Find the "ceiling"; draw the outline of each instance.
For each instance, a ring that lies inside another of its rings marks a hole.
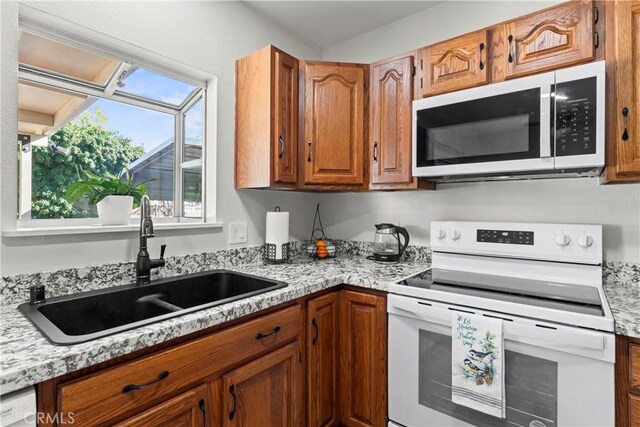
[[[278,1],[266,0],[262,1],[250,0],[244,2],[250,7],[270,21],[284,28],[308,43],[318,48],[325,48],[336,44],[439,4],[443,1],[310,1],[300,0]]]

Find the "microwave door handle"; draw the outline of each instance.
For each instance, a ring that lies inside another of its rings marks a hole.
[[[541,86],[540,113],[540,132],[541,136],[540,141],[540,158],[551,158],[551,137],[554,132],[551,125],[552,121],[551,112],[551,103],[556,101],[554,100],[551,89],[551,84],[545,84]]]
[[[573,332],[535,326],[530,326],[514,323],[505,323],[504,328],[505,338],[508,339],[533,344],[555,344],[560,347],[567,346],[596,350],[600,350],[604,349],[604,339],[602,335],[585,332]]]

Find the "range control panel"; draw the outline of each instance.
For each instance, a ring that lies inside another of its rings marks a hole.
[[[477,231],[477,242],[506,244],[525,245],[534,245],[534,232],[530,231],[497,230],[479,229]]]

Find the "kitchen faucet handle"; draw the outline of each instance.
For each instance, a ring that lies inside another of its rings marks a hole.
[[[160,259],[164,259],[164,256],[167,244],[166,246],[166,244],[162,244],[161,247],[160,255]]]

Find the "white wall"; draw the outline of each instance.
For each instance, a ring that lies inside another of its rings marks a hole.
[[[364,240],[371,240],[374,232],[373,224],[380,222],[400,223],[408,228],[414,243],[429,244],[429,225],[431,220],[464,220],[594,223],[604,225],[605,245],[605,259],[640,263],[640,184],[600,186],[596,179],[565,179],[524,182],[499,182],[441,185],[436,192],[411,192],[323,195],[321,200],[329,237]],[[507,2],[467,2],[449,1],[386,26],[323,50],[322,59],[333,61],[371,62],[494,24],[548,6],[554,2],[511,1]]]
[[[236,59],[272,43],[300,58],[320,58],[320,52],[268,22],[240,2],[211,2],[189,1],[165,2],[87,2],[65,1],[61,2],[27,2],[29,6],[205,71],[218,77],[217,219],[227,222],[234,220],[248,221],[249,244],[263,243],[265,211],[277,205],[292,211],[291,224],[292,237],[298,239],[307,237],[317,196],[309,194],[263,191],[235,191],[233,187],[234,69]],[[137,249],[137,232],[112,234],[59,237],[2,238],[2,275],[44,271],[68,267],[134,260]],[[1,63],[0,83],[2,87],[0,134],[2,158],[1,176],[2,222],[4,228],[16,218],[16,109],[17,104],[16,75],[17,43],[16,37],[17,3],[1,1],[0,5]],[[156,254],[161,243],[168,244],[167,255],[204,252],[228,247],[226,230],[158,231],[156,238],[150,240],[150,252]]]

